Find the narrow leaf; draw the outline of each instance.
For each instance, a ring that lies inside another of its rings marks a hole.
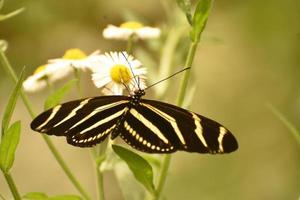
[[[199,0],[198,4],[197,4],[195,12],[193,17],[192,24],[193,27],[190,34],[191,40],[194,42],[199,42],[200,36],[205,26],[206,22],[208,18],[209,12],[212,5],[212,0]]]
[[[15,154],[16,149],[19,142],[21,129],[21,123],[22,122],[18,121],[14,123],[13,123],[10,128],[6,131],[4,133],[3,137],[1,141],[0,148],[0,167],[3,172],[8,173],[13,164],[14,160]]]
[[[80,197],[76,195],[60,195],[49,197],[44,193],[36,192],[30,192],[32,193],[28,193],[22,197],[24,198],[22,199],[29,200],[81,200],[81,197]]]
[[[191,4],[190,0],[176,0],[177,4],[181,10],[185,13],[187,19],[190,25],[192,25],[192,21],[191,8]]]
[[[81,197],[74,195],[58,195],[60,196],[56,196],[48,198],[50,200],[81,200]]]
[[[77,81],[77,80],[74,79],[65,84],[64,86],[57,90],[47,98],[44,105],[44,109],[46,110],[59,104],[63,97],[70,91]]]
[[[48,199],[48,197],[45,193],[37,192],[31,192],[26,194],[21,198],[25,200],[25,199],[28,200],[43,200]]]
[[[7,49],[8,45],[7,41],[4,40],[0,40],[0,51],[5,52]]]
[[[6,106],[2,121],[2,133],[4,133],[7,129],[9,125],[13,112],[15,108],[16,103],[19,95],[21,92],[22,84],[24,76],[24,67],[21,73],[19,80],[18,80],[16,85],[13,91],[10,96],[7,106]]]
[[[2,13],[0,16],[0,21],[4,21],[5,20],[15,16],[19,14],[25,10],[24,6],[23,8],[18,9],[10,13],[3,15]]]
[[[267,103],[267,106],[278,119],[287,127],[298,143],[299,146],[300,144],[300,133],[292,123],[277,109],[271,104],[269,103]]]
[[[148,191],[153,194],[155,194],[155,190],[153,182],[153,171],[151,165],[143,158],[137,154],[127,149],[120,146],[114,145],[112,147],[114,151],[121,159],[125,161],[137,180],[142,184],[143,184]]]

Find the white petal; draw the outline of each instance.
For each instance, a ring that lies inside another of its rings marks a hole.
[[[123,93],[123,88],[124,90],[123,85],[115,84],[114,83],[111,89],[113,91],[114,95],[122,95]]]
[[[44,80],[40,80],[36,79],[36,77],[31,76],[27,78],[23,83],[23,87],[26,92],[36,92],[43,89],[47,86],[46,82]]]
[[[139,38],[144,39],[158,38],[159,37],[161,32],[160,29],[156,28],[148,27],[144,27],[142,28],[137,30],[136,33],[139,37]]]
[[[92,78],[93,82],[95,85],[95,86],[99,88],[104,86],[110,82],[111,80],[111,78],[109,76],[105,77],[99,77],[99,75],[97,74],[92,74]]]
[[[108,27],[103,30],[103,37],[109,39],[116,39],[127,40],[130,36],[131,35],[133,34],[133,31],[129,29],[126,29],[118,27],[112,25],[108,25]]]

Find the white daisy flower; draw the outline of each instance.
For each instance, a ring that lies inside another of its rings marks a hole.
[[[155,28],[147,26],[145,26],[142,24],[138,22],[132,21],[127,22],[123,23],[119,26],[109,25],[103,30],[103,34],[104,38],[109,39],[115,39],[126,40],[133,35],[134,35],[138,38],[143,39],[148,39],[157,38],[160,36],[160,32],[161,32],[159,28]]]
[[[51,63],[44,65],[40,66],[34,71],[33,75],[29,76],[23,83],[23,87],[26,92],[35,92],[43,89],[49,84],[47,83],[52,83],[60,79],[62,79],[71,73],[72,73],[72,68],[68,66],[62,65],[59,63]]]
[[[103,92],[107,95],[119,95],[123,94],[123,90],[127,87],[131,93],[138,88],[144,89],[146,87],[145,80],[146,68],[141,67],[142,65],[140,61],[127,54],[126,52],[112,52],[108,53],[105,53],[105,55],[102,55],[101,62],[98,63],[98,66],[93,68],[92,79],[97,88],[104,87]]]
[[[87,55],[81,50],[77,48],[75,48],[67,50],[62,58],[48,60],[50,61],[47,62],[52,63],[58,63],[62,65],[70,66],[76,69],[81,69],[83,70],[92,68],[95,63],[97,63],[100,57],[99,56],[100,51],[98,50],[89,55]]]

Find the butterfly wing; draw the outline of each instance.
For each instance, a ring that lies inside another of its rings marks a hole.
[[[114,128],[128,106],[129,101],[129,97],[125,96],[100,96],[102,97],[89,98],[68,102],[57,106],[42,113],[33,120],[31,124],[31,128],[36,131],[50,135],[62,136],[66,136],[67,142],[75,146],[86,147],[92,146],[104,140]]]
[[[127,112],[121,133],[121,137],[130,145],[139,150],[150,153],[170,153],[179,150],[191,152],[208,153],[228,153],[237,149],[238,145],[236,140],[229,130],[220,124],[212,120],[197,114],[173,105],[157,101],[142,99],[139,105],[133,107]]]

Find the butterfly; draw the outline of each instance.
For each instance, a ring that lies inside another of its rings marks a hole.
[[[143,152],[152,153],[171,153],[177,151],[182,151],[204,153],[217,154],[229,153],[238,149],[238,145],[237,141],[231,132],[222,125],[215,121],[188,110],[163,102],[141,98],[145,95],[145,90],[139,88],[130,95],[126,96],[121,95],[115,96],[103,96],[88,98],[72,101],[58,105],[38,115],[31,123],[31,128],[35,131],[49,135],[64,136],[69,144],[79,147],[91,147],[102,142],[109,136],[112,140],[119,136],[129,145],[134,148]]]

